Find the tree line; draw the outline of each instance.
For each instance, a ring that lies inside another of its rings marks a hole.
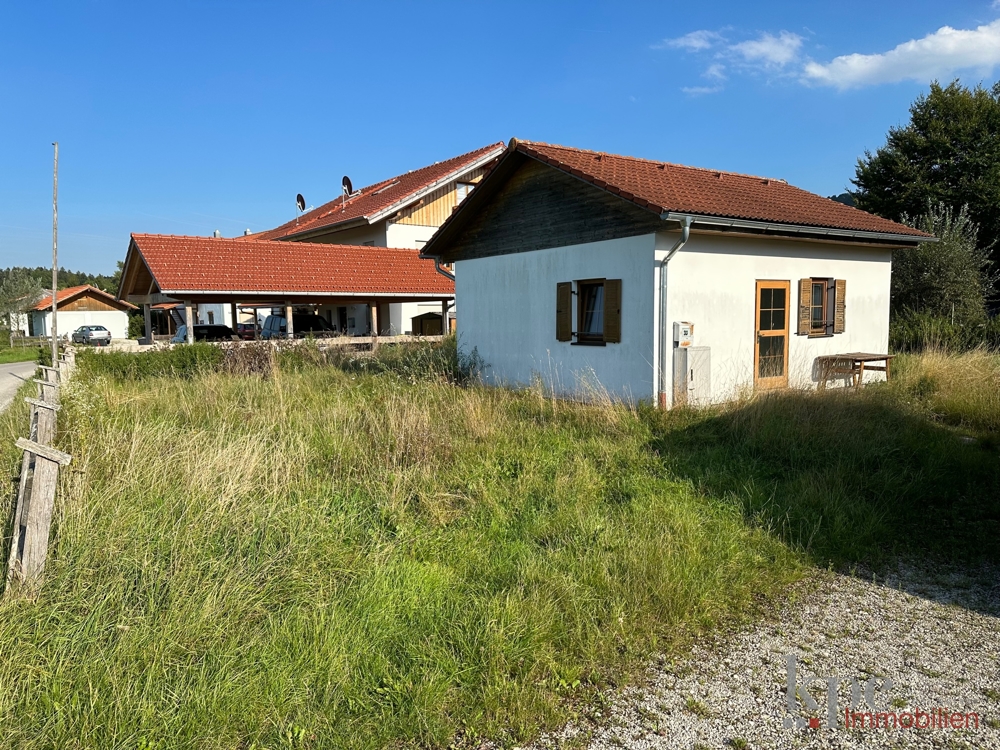
[[[859,158],[849,195],[858,208],[916,227],[936,236],[939,241],[894,253],[891,290],[892,338],[896,349],[918,349],[929,343],[960,348],[981,345],[1000,346],[1000,318],[996,317],[998,270],[1000,262],[1000,82],[987,89],[980,85],[970,89],[956,80],[945,87],[936,82],[911,105],[909,123],[890,129],[884,146]]]

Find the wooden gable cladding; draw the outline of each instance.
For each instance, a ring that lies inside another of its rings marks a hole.
[[[123,311],[129,309],[125,306],[120,304],[116,305],[107,300],[84,293],[84,294],[67,302],[58,305],[58,310],[73,311]]]
[[[439,227],[452,213],[457,205],[456,187],[457,183],[478,184],[486,173],[486,168],[480,168],[469,172],[435,191],[416,203],[400,211],[397,218],[390,220],[400,224]]]
[[[659,214],[638,207],[632,203],[552,167],[517,154],[519,162],[504,182],[450,243],[441,258],[445,262],[486,257],[614,239],[651,233],[663,229]],[[476,190],[468,200],[476,199]]]

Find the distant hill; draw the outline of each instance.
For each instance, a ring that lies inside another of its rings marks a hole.
[[[119,262],[119,268],[113,275],[91,274],[79,271],[71,271],[60,267],[58,279],[58,285],[60,289],[87,284],[112,294],[116,294],[121,271],[121,262]],[[38,267],[34,268],[21,267],[20,269],[36,280],[43,289],[51,289],[51,268]],[[1,286],[8,276],[15,268],[0,269],[0,284]]]
[[[852,207],[855,207],[856,205],[854,197],[848,192],[845,192],[838,195],[830,196],[829,195],[829,199],[833,200]]]

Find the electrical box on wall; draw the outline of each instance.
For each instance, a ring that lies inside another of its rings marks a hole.
[[[674,351],[674,406],[687,405],[705,405],[711,403],[711,384],[710,347],[678,346]]]
[[[694,324],[690,322],[685,322],[681,321],[673,323],[674,341],[674,347],[689,347],[693,345],[693,340]]]

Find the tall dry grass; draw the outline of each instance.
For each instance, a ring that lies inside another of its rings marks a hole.
[[[585,694],[620,678],[641,657],[748,612],[798,572],[795,556],[769,534],[746,524],[739,509],[706,499],[667,474],[649,444],[653,433],[634,409],[558,403],[541,396],[359,372],[303,367],[264,379],[203,372],[184,379],[144,376],[138,380],[85,373],[64,395],[61,444],[75,459],[64,480],[44,589],[36,601],[5,601],[0,612],[0,745],[24,747],[325,747],[444,746],[458,737],[492,736],[511,743],[565,717],[567,696]]]

